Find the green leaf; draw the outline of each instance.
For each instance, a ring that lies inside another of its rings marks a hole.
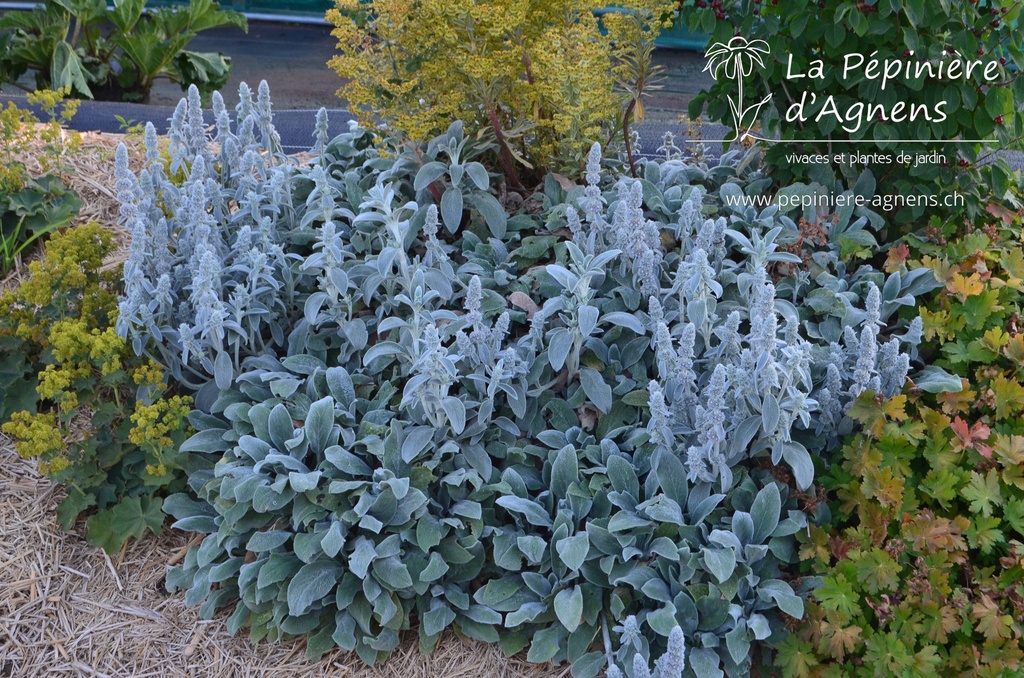
[[[726,646],[734,663],[741,664],[746,660],[749,654],[751,645],[746,636],[747,633],[746,624],[741,621],[733,629],[726,634]]]
[[[245,549],[250,552],[259,553],[272,550],[286,543],[292,536],[291,531],[279,530],[274,530],[270,531],[260,531],[253,533],[247,541]]]
[[[709,572],[714,575],[719,583],[723,583],[731,577],[736,565],[736,559],[735,552],[730,548],[717,548],[707,547],[702,551],[705,564]]]
[[[66,530],[72,530],[78,517],[82,512],[96,504],[96,496],[90,493],[86,494],[76,487],[72,486],[68,486],[68,494],[59,504],[57,510],[57,516],[59,525]]]
[[[566,445],[557,452],[551,468],[551,491],[556,497],[563,498],[567,497],[569,486],[579,481],[579,469],[576,449],[571,445]]]
[[[561,623],[570,633],[576,630],[580,623],[583,611],[583,595],[580,586],[576,585],[571,589],[564,589],[555,596],[554,603],[554,607],[555,613]]]
[[[67,42],[60,41],[56,45],[51,64],[50,80],[53,89],[58,89],[62,87],[67,87],[73,91],[89,98],[95,98],[88,85],[86,72],[79,56]]]
[[[573,572],[579,570],[588,555],[590,548],[589,537],[586,532],[582,532],[572,537],[566,538],[557,542],[556,549],[562,562]]]
[[[337,435],[332,436],[332,431],[334,427],[334,400],[330,395],[311,404],[304,425],[306,438],[309,442],[311,451],[318,454],[322,453],[328,446],[337,441]]]
[[[762,581],[757,588],[758,596],[764,601],[773,600],[783,612],[790,616],[798,619],[802,618],[804,609],[803,600],[794,593],[790,585],[783,581],[775,579],[768,579]]]
[[[425,164],[418,170],[414,182],[414,190],[418,192],[426,188],[432,183],[445,174],[448,170],[448,166],[441,162],[433,161]]]
[[[441,404],[456,435],[461,434],[465,428],[466,424],[466,408],[460,398],[450,396],[443,399]]]
[[[915,385],[921,390],[929,393],[958,392],[962,391],[962,382],[960,377],[951,374],[940,367],[933,365],[929,365],[913,375],[911,377]]]
[[[517,537],[516,544],[519,549],[531,564],[535,564],[540,563],[548,547],[546,541],[540,537],[535,535],[521,536]]]
[[[754,523],[754,534],[752,540],[752,544],[761,544],[773,533],[781,516],[781,497],[777,486],[773,483],[768,483],[758,494],[751,507],[750,513]]]
[[[122,33],[130,33],[141,17],[146,4],[146,0],[117,0],[113,5],[113,9],[107,12],[106,16],[117,28]]]
[[[605,381],[601,373],[593,368],[587,367],[582,367],[579,374],[582,387],[587,396],[590,400],[601,412],[606,414],[611,410],[612,404],[612,389]]]
[[[500,239],[504,239],[507,228],[507,215],[497,199],[489,193],[477,192],[472,195],[472,201],[476,208],[483,216],[486,224],[494,237]]]
[[[980,513],[986,517],[992,516],[993,508],[1003,504],[998,473],[995,469],[990,469],[983,477],[979,472],[971,471],[969,484],[962,491],[962,496],[969,501],[972,512],[976,514]]]
[[[441,197],[440,209],[444,225],[450,233],[454,233],[458,230],[461,223],[464,204],[462,192],[457,188],[453,186],[449,186]]]
[[[430,636],[435,636],[439,634],[453,622],[456,618],[456,614],[446,605],[441,603],[423,615],[423,628],[425,633]]]
[[[847,618],[852,619],[856,617],[860,610],[860,596],[851,583],[841,574],[836,573],[825,577],[822,585],[812,593],[824,609],[837,612]]]
[[[303,565],[288,584],[287,595],[288,613],[293,616],[300,616],[309,612],[313,605],[328,596],[344,573],[344,569],[336,562],[332,561],[322,560]]]
[[[361,537],[356,540],[355,549],[348,559],[348,564],[350,571],[360,579],[365,579],[368,573],[370,565],[377,556],[377,553],[373,543],[365,537]]]
[[[794,442],[783,442],[783,457],[793,470],[798,489],[804,490],[808,489],[813,482],[814,470],[813,462],[806,448],[801,444]]]
[[[417,521],[416,534],[416,540],[419,547],[424,553],[428,552],[439,544],[445,533],[446,529],[437,518],[429,514],[426,514]]]
[[[559,651],[565,636],[562,628],[557,626],[551,626],[535,633],[527,657],[527,661],[534,663],[543,663],[551,660]]]
[[[721,678],[725,674],[719,667],[721,661],[718,655],[713,649],[705,648],[692,648],[689,653],[688,662],[697,678]]]
[[[161,509],[162,499],[147,496],[125,498],[119,503],[107,509],[101,510],[89,518],[87,538],[89,542],[102,548],[108,553],[112,554],[118,551],[124,541],[131,537],[141,538],[148,530],[157,535],[161,533],[165,516]]]
[[[372,567],[376,579],[389,589],[395,591],[411,588],[413,584],[412,578],[407,566],[396,556],[380,559],[374,560]]]
[[[431,556],[426,568],[420,573],[419,578],[421,582],[431,582],[441,578],[444,574],[448,572],[449,567],[442,556],[435,551]]]

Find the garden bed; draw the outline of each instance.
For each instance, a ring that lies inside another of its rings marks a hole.
[[[84,541],[84,520],[75,532],[66,532],[57,524],[56,507],[65,492],[39,472],[36,462],[18,457],[9,437],[0,435],[0,604],[0,677],[37,675],[74,676],[318,676],[328,669],[335,675],[415,678],[422,676],[520,678],[567,676],[570,669],[506,659],[495,646],[446,635],[431,656],[420,655],[414,631],[383,668],[368,669],[355,654],[335,652],[312,664],[304,656],[305,641],[252,645],[245,636],[232,637],[224,629],[223,615],[213,620],[200,620],[197,609],[186,606],[181,594],[167,594],[164,579],[167,566],[179,563],[193,542],[186,533],[167,529],[162,536],[130,541],[113,557]],[[114,266],[125,258],[129,234],[118,226],[113,156],[118,143],[128,140],[134,165],[139,159],[132,136],[84,132],[80,149],[66,158],[65,180],[82,198],[83,207],[75,223],[96,220],[114,233],[119,248],[104,265]],[[24,267],[2,282],[5,289],[20,281]],[[28,170],[36,173],[39,164],[27,157]]]

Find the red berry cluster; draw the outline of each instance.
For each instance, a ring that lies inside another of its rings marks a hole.
[[[860,12],[866,13],[877,12],[878,10],[877,6],[869,4],[865,2],[861,2],[856,5],[856,7]]]
[[[714,11],[715,17],[717,20],[721,20],[725,19],[725,15],[721,0],[711,0],[709,4],[706,0],[695,0],[695,6],[701,10],[710,6]]]

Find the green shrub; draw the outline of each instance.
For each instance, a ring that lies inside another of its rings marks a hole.
[[[834,497],[831,529],[814,527],[800,554],[821,582],[809,604],[808,622],[780,648],[779,662],[789,676],[870,676],[942,675],[1017,676],[1024,670],[1024,466],[1024,427],[1020,414],[1024,401],[1024,336],[1018,326],[1024,295],[1024,252],[1018,215],[993,205],[984,226],[956,236],[951,242],[914,240],[894,248],[890,263],[912,255],[944,285],[920,307],[928,361],[946,367],[964,379],[962,392],[930,397],[913,388],[889,401],[862,396],[849,412],[866,430],[846,443],[841,461],[823,481]]]
[[[65,133],[61,128],[74,116],[78,102],[65,102],[57,113],[57,103],[67,90],[55,92],[37,92],[28,96],[29,103],[41,105],[51,118],[47,126],[37,127],[38,121],[31,112],[18,109],[13,102],[0,109],[0,157],[3,161],[0,171],[0,275],[6,274],[15,264],[21,254],[46,235],[68,224],[78,212],[80,205],[77,195],[66,187],[61,176],[65,155],[74,152],[80,140],[77,132]],[[36,177],[28,173],[23,158],[34,145],[38,148],[37,158],[44,172],[57,172]]]
[[[114,251],[111,234],[94,222],[55,234],[46,244],[44,257],[29,264],[29,275],[19,287],[0,296],[0,344],[3,348],[2,387],[3,432],[14,438],[16,451],[26,458],[39,458],[41,471],[67,487],[67,495],[58,508],[59,523],[70,530],[79,515],[92,509],[88,522],[88,540],[114,553],[129,536],[140,537],[147,531],[160,532],[164,519],[161,509],[163,493],[182,489],[183,481],[177,448],[188,433],[186,418],[192,399],[176,396],[158,400],[167,388],[159,365],[135,358],[113,327],[120,270],[102,271],[103,259]]]
[[[868,162],[883,195],[946,197],[957,191],[967,198],[961,211],[975,218],[992,194],[1002,199],[1010,184],[1010,171],[995,153],[1000,148],[1020,148],[1024,119],[1018,111],[1024,99],[1022,32],[1019,28],[1021,9],[1018,3],[1001,0],[966,2],[807,0],[684,0],[682,12],[691,28],[712,34],[711,40],[726,44],[736,36],[765,41],[770,54],[763,55],[764,69],[756,68],[749,80],[745,105],[772,93],[774,99],[761,110],[764,128],[787,142],[769,145],[764,154],[780,186],[820,174],[829,167],[852,182],[863,163],[823,166],[792,163],[786,159],[792,153],[831,154],[842,151],[889,156]],[[881,77],[865,77],[871,59],[879,59],[879,74],[888,62],[916,66],[921,58],[935,65],[953,58],[996,63],[995,79],[986,79],[979,67],[970,78],[888,78],[883,89]],[[715,120],[731,120],[729,97],[735,97],[736,82],[723,77],[706,93],[697,96],[690,105],[690,118],[704,110]],[[899,153],[926,154],[934,150],[946,160],[909,165],[897,162]],[[894,210],[898,223],[909,223],[927,210],[924,205]],[[805,123],[784,121],[788,108],[805,99]],[[798,143],[799,139],[874,140],[875,144]],[[843,77],[846,56],[857,53],[864,57],[863,64]],[[787,78],[787,73],[810,75],[814,60],[822,60],[822,77]],[[996,139],[999,144],[941,143],[956,138],[971,140]],[[815,119],[831,100],[837,112]],[[936,140],[925,144],[905,144],[894,140]],[[912,116],[910,111],[922,106],[929,114]]]
[[[490,167],[499,167],[512,188],[521,189],[519,174],[528,188],[552,170],[579,177],[590,145],[597,141],[605,144],[628,128],[635,118],[643,118],[642,96],[650,90],[655,70],[649,56],[658,30],[671,23],[676,2],[661,0],[629,0],[619,3],[624,11],[607,14],[603,21],[605,34],[593,12],[605,4],[594,0],[562,0],[541,4],[527,0],[510,0],[499,3],[454,3],[441,0],[375,0],[367,4],[356,0],[338,0],[338,9],[327,12],[341,53],[329,63],[346,81],[339,93],[367,127],[381,120],[396,134],[418,144],[439,136],[456,120],[463,121],[468,137],[489,139],[494,146],[486,149]]]
[[[641,179],[602,177],[600,147],[591,149],[586,186],[562,186],[553,178],[514,215],[496,199],[459,122],[417,153],[375,144],[359,126],[329,142],[321,114],[311,167],[257,149],[277,145],[266,88],[255,104],[244,87],[237,128],[216,98],[218,152],[208,149],[197,95],[181,105],[171,129],[171,167],[189,167],[185,184],[173,188],[154,144],[138,180],[122,176],[124,209],[134,227],[118,330],[140,351],[158,358],[196,386],[195,434],[180,449],[191,462],[190,489],[165,501],[178,527],[208,534],[167,580],[206,616],[231,605],[230,631],[247,628],[253,640],[305,634],[312,658],[337,645],[377,662],[398,646],[399,632],[418,624],[421,647],[429,651],[448,627],[537,661],[571,661],[578,676],[630,659],[614,647],[616,623],[633,614],[641,631],[640,662],[663,649],[677,625],[686,637],[688,664],[701,676],[747,675],[754,643],[784,636],[783,614],[801,617],[804,602],[782,575],[796,560],[795,533],[805,527],[816,452],[839,440],[846,403],[876,382],[895,393],[910,366],[903,348],[915,340],[893,322],[895,309],[913,302],[914,273],[846,269],[837,251],[822,246],[814,281],[800,256],[778,248],[799,238],[798,226],[776,210],[724,206],[740,192],[756,193],[767,182],[754,156],[728,155],[714,168],[671,161],[644,164]],[[809,305],[825,282],[829,304]]]
[[[109,9],[105,0],[46,0],[30,11],[5,11],[0,23],[0,68],[0,83],[15,83],[27,71],[34,72],[37,89],[67,88],[75,97],[104,100],[147,101],[155,79],[165,77],[180,84],[183,90],[194,83],[205,95],[225,85],[229,77],[230,59],[219,53],[196,53],[185,48],[200,31],[232,25],[247,31],[247,21],[239,12],[218,10],[219,5],[211,0],[191,0],[186,7],[164,7],[146,10],[146,0],[116,0]]]

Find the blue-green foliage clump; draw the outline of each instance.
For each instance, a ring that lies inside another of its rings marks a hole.
[[[673,159],[647,165],[642,181],[603,171],[600,148],[592,150],[586,184],[566,190],[552,180],[516,211],[500,204],[457,123],[416,158],[356,127],[330,142],[321,117],[314,163],[303,167],[276,152],[269,102],[264,89],[255,105],[244,88],[237,129],[219,104],[216,155],[206,148],[198,104],[182,104],[173,135],[171,171],[184,170],[185,182],[176,187],[155,152],[137,184],[137,212],[120,327],[137,349],[161,359],[174,375],[197,390],[196,433],[181,449],[191,457],[190,494],[165,501],[179,528],[209,534],[167,578],[207,615],[231,605],[230,631],[248,628],[253,640],[305,634],[312,658],[338,645],[370,662],[385,659],[405,629],[416,628],[427,652],[448,627],[538,661],[571,661],[575,676],[622,673],[639,678],[668,647],[655,675],[747,676],[753,643],[783,638],[783,616],[801,617],[804,601],[786,580],[785,567],[797,561],[794,534],[808,525],[801,498],[813,493],[814,459],[850,425],[844,409],[865,388],[894,393],[904,382],[918,328],[897,329],[895,309],[913,303],[915,276],[846,269],[835,250],[823,245],[810,265],[778,245],[796,240],[797,226],[775,209],[725,208],[721,193],[762,190],[766,181],[748,155],[728,154],[713,169]],[[842,227],[852,232],[864,226],[849,213]]]

